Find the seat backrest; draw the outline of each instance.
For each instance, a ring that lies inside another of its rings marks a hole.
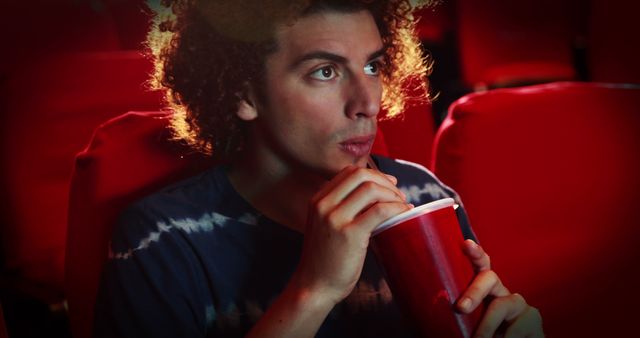
[[[468,87],[475,87],[480,84],[488,86],[503,86],[526,83],[537,83],[553,80],[571,80],[576,76],[573,64],[573,52],[572,47],[579,30],[581,14],[586,11],[586,6],[582,0],[522,0],[518,1],[502,0],[477,1],[473,0],[457,0],[456,4],[457,8],[457,31],[463,80]]]
[[[0,30],[9,32],[3,41],[8,50],[0,55],[0,81],[9,73],[20,73],[29,69],[33,63],[45,58],[53,53],[61,52],[98,51],[113,51],[121,49],[122,45],[119,40],[113,15],[92,3],[86,1],[66,0],[51,1],[47,0],[33,0],[28,2],[20,1],[0,1]]]
[[[509,288],[523,294],[528,301],[541,310],[547,335],[560,337],[617,337],[635,331],[636,313],[634,305],[640,301],[640,296],[633,291],[640,283],[640,249],[636,242],[640,235],[640,223],[636,211],[640,193],[640,88],[588,83],[554,83],[546,85],[495,90],[463,97],[452,105],[434,144],[434,172],[461,195],[478,238],[492,258],[492,265]]]
[[[431,160],[431,153],[433,142],[435,135],[435,124],[430,103],[415,103],[417,104],[407,106],[402,116],[394,119],[386,120],[379,122],[379,129],[384,138],[384,144],[386,150],[374,148],[372,152],[380,154],[389,154],[393,157],[415,162],[429,168]]]
[[[438,2],[437,5],[424,7],[414,12],[414,16],[417,20],[416,29],[418,37],[423,43],[427,43],[428,45],[439,44],[443,44],[448,37],[448,35],[453,29],[455,17],[455,3],[452,1],[448,1],[444,2]]]
[[[152,70],[151,63],[138,52],[133,51],[95,52],[53,53],[17,72],[5,82],[0,95],[6,95],[1,103],[7,114],[0,115],[0,160],[3,164],[0,179],[0,193],[5,201],[10,201],[11,205],[1,212],[4,226],[0,228],[0,234],[3,264],[6,269],[18,272],[21,281],[32,283],[47,289],[45,293],[52,295],[41,301],[61,302],[63,298],[64,255],[66,236],[66,217],[69,183],[75,156],[86,144],[96,126],[108,119],[132,109],[149,110],[158,110],[161,102],[159,93],[147,91],[142,84]],[[43,215],[46,215],[46,226],[43,226]]]
[[[105,12],[109,12],[113,18],[119,41],[122,49],[139,50],[143,48],[143,44],[146,38],[147,33],[150,29],[151,15],[149,10],[147,9],[146,0],[101,0],[105,8]]]
[[[93,319],[93,309],[103,263],[107,256],[109,240],[114,220],[123,208],[137,199],[179,179],[196,174],[211,165],[208,159],[170,140],[170,131],[168,127],[170,116],[167,112],[130,112],[109,121],[97,128],[88,147],[77,155],[75,169],[72,177],[69,201],[65,288],[69,309],[69,316],[73,337],[90,337]]]
[[[590,0],[589,34],[587,43],[587,56],[589,76],[592,81],[640,84],[640,68],[637,61],[637,56],[640,52],[640,44],[629,42],[630,34],[637,35],[638,31],[632,23],[636,20],[637,14],[640,10],[640,2],[634,1],[622,1]]]

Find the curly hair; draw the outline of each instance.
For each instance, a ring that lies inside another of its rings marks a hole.
[[[350,12],[364,9],[370,11],[378,27],[385,49],[386,66],[382,70],[383,92],[382,99],[383,119],[399,116],[407,104],[429,101],[428,76],[433,68],[430,56],[424,56],[414,30],[413,9],[431,1],[385,0],[207,0],[160,0],[159,4],[149,0],[149,7],[155,14],[147,40],[148,52],[155,65],[155,71],[150,81],[151,88],[164,91],[167,108],[173,111],[171,126],[176,139],[184,140],[194,149],[221,159],[227,158],[243,146],[244,124],[235,113],[248,83],[260,86],[263,80],[265,58],[275,50],[274,32],[278,25],[294,23],[297,18],[327,10]]]

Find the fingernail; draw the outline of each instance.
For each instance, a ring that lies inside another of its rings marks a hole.
[[[476,249],[478,246],[476,242],[470,239],[466,240],[471,243],[471,245],[470,243],[471,248]]]
[[[467,298],[464,298],[460,303],[460,307],[465,311],[469,311],[471,307],[472,303],[471,299]]]
[[[391,180],[394,184],[397,183],[397,178],[395,176],[391,175],[385,174],[386,177]]]

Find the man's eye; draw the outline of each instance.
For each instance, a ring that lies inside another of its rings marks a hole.
[[[336,75],[336,72],[333,66],[325,66],[311,73],[310,76],[315,79],[325,81],[333,79]]]
[[[364,68],[365,74],[370,75],[379,75],[380,69],[380,62],[378,61],[373,61],[365,66]]]

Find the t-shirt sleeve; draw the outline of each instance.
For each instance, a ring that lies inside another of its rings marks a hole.
[[[469,222],[468,216],[464,207],[460,205],[456,210],[456,214],[458,219],[463,236],[466,239],[471,239],[476,242],[478,242],[477,238],[474,233]]]
[[[215,316],[213,309],[206,308],[202,299],[207,296],[201,284],[195,282],[205,280],[197,264],[197,257],[183,237],[169,230],[171,225],[153,217],[141,207],[128,209],[119,217],[110,246],[109,259],[104,267],[95,309],[94,337],[205,337],[207,318]]]
[[[395,160],[383,157],[377,156],[376,160],[381,170],[387,173],[395,176],[398,180],[398,188],[405,193],[409,202],[417,206],[444,198],[453,198],[458,206],[456,212],[462,234],[465,239],[471,239],[477,242],[477,239],[473,231],[467,214],[459,195],[451,188],[443,183],[429,170],[423,166],[412,162],[400,160]]]

